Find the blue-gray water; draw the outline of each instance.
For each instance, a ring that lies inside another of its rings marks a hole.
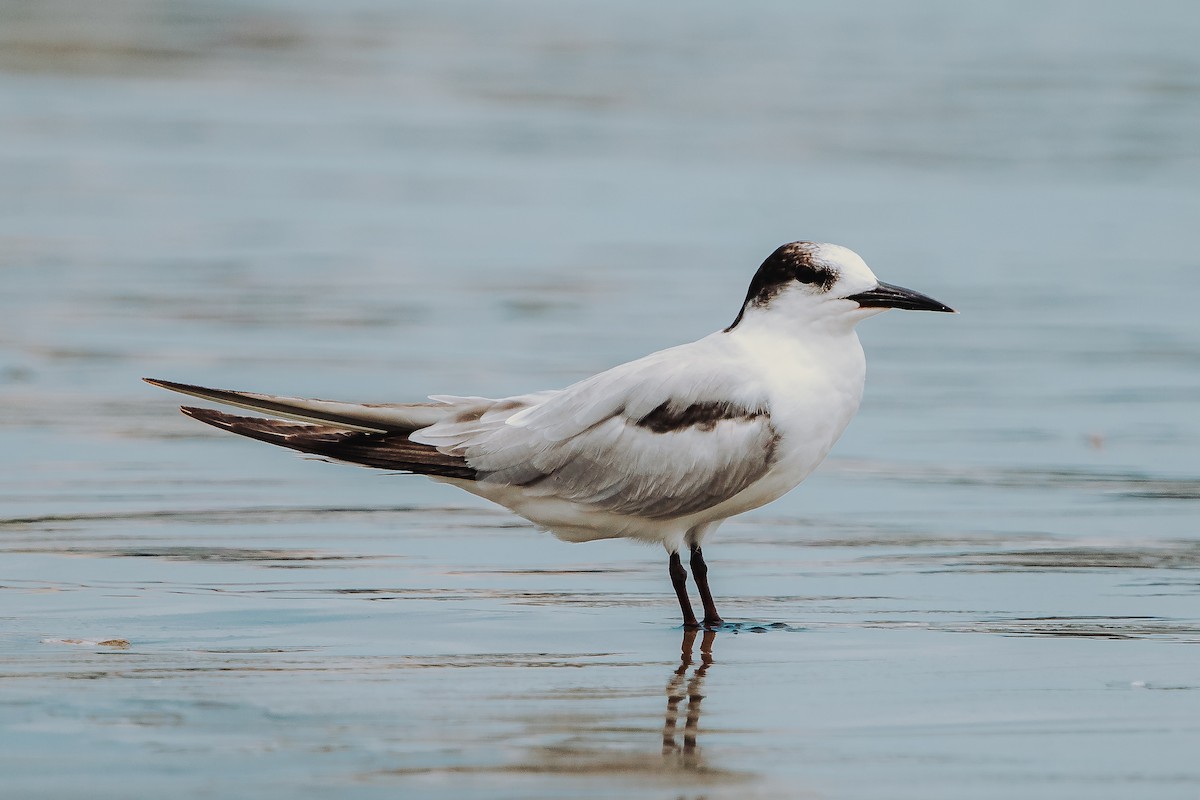
[[[653,4],[293,2],[3,1],[0,7],[0,770],[4,797],[653,798],[1195,798],[1200,791],[1200,502],[1200,323],[1194,309],[1200,193],[1200,14],[1193,3]],[[686,647],[660,551],[617,541],[569,546],[445,485],[317,462],[212,431],[175,413],[176,398],[138,382],[142,375],[278,393],[380,401],[418,400],[430,392],[496,395],[551,387],[729,324],[756,264],[779,243],[800,238],[840,242],[860,251],[882,279],[923,290],[963,311],[959,316],[892,313],[861,326],[871,370],[863,409],[823,469],[786,499],[727,524],[706,550],[723,612],[742,626]]]

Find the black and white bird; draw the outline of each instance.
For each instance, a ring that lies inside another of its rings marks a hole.
[[[499,399],[434,395],[424,404],[359,404],[213,389],[153,379],[151,384],[214,402],[251,410],[274,418],[235,416],[208,409],[182,407],[183,413],[215,427],[280,446],[379,469],[424,474],[500,504],[564,540],[576,542],[618,537],[663,544],[669,555],[669,572],[687,627],[699,626],[688,597],[681,551],[687,550],[708,627],[722,624],[708,585],[702,543],[724,520],[773,501],[797,486],[821,463],[857,411],[864,389],[865,357],[854,326],[889,308],[950,312],[950,307],[914,291],[880,282],[856,252],[834,244],[794,242],[775,249],[755,273],[740,312],[729,327],[698,340],[651,354],[560,389]]]

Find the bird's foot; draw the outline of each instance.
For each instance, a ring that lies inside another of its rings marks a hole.
[[[685,630],[703,630],[712,631],[719,630],[725,625],[725,621],[719,617],[707,617],[700,621],[693,619],[684,621],[681,627]]]

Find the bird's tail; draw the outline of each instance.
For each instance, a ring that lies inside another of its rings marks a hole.
[[[202,408],[180,407],[188,416],[215,427],[272,444],[341,461],[382,469],[411,472],[434,476],[474,480],[477,474],[461,457],[444,454],[434,446],[412,442],[408,436],[415,431],[433,424],[460,410],[454,402],[411,404],[360,404],[269,395],[211,388],[146,378],[153,385],[203,399],[298,422],[285,422],[278,419],[238,416]],[[454,398],[468,405],[477,398]]]
[[[476,472],[462,458],[441,453],[435,447],[411,442],[406,432],[378,433],[345,430],[334,426],[289,422],[264,418],[237,416],[209,409],[183,406],[181,410],[186,415],[217,428],[272,444],[341,461],[379,469],[410,472],[434,476],[472,480],[476,479]]]

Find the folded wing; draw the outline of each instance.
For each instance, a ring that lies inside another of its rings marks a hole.
[[[744,490],[767,473],[774,462],[779,435],[772,425],[763,389],[746,380],[733,362],[709,361],[699,382],[695,370],[681,370],[677,365],[689,362],[666,351],[592,377],[525,408],[468,419],[450,418],[411,434],[412,441],[434,446],[443,454],[460,457],[475,470],[480,487],[520,486],[524,495],[557,498],[618,513],[663,519],[687,515],[716,505]]]
[[[231,415],[203,409],[183,408],[184,412],[215,427],[288,448],[371,467],[475,481],[480,491],[518,486],[522,496],[552,498],[621,514],[667,520],[710,508],[738,494],[765,475],[774,463],[780,435],[772,424],[764,388],[748,378],[735,359],[701,340],[616,367],[565,389],[497,400],[474,397],[432,396],[433,403],[372,405],[275,396],[151,380],[152,384],[197,397],[303,423]]]

